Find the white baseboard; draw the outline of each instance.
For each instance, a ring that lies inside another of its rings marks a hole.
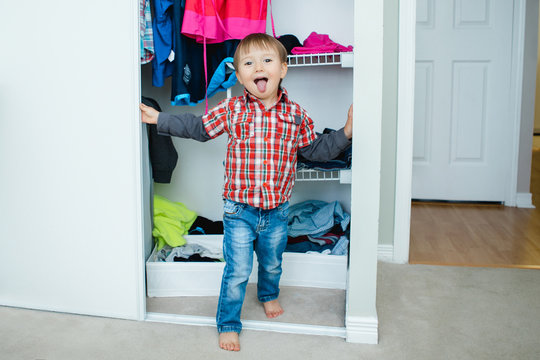
[[[516,196],[516,207],[523,208],[535,208],[535,207],[532,202],[532,194],[530,193],[517,193]]]
[[[351,343],[374,344],[378,344],[378,321],[377,317],[368,317],[346,316],[346,341]]]
[[[268,321],[242,320],[243,328],[245,330],[267,331],[285,333],[324,336],[329,336],[346,338],[346,328],[340,327],[287,323]],[[148,312],[146,315],[146,321],[167,323],[183,325],[216,327],[216,322],[214,317],[199,316],[157,313]]]
[[[377,250],[377,254],[378,260],[389,262],[393,262],[394,252],[394,247],[393,245],[383,244],[379,244]]]

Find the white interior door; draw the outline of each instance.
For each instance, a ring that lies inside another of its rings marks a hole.
[[[510,120],[510,96],[513,2],[508,0],[417,0],[415,106],[412,187],[412,198],[417,199],[472,201],[504,201],[510,172],[512,124]]]
[[[138,60],[138,2],[125,0],[113,2],[102,0],[87,2],[61,0],[53,2],[2,2],[3,20],[0,24],[0,33],[5,35],[0,70],[0,163],[2,167],[0,184],[0,305],[123,318],[139,319],[144,317],[144,262],[142,250],[140,133],[141,129],[137,106],[139,101]]]

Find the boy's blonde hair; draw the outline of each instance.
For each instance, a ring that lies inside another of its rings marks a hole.
[[[287,51],[280,41],[273,37],[267,34],[263,33],[253,33],[249,35],[242,39],[238,45],[233,58],[233,65],[236,70],[239,64],[240,55],[246,53],[253,47],[276,50],[282,63],[287,63]]]

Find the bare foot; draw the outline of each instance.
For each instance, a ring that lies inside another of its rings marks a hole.
[[[239,334],[236,332],[224,332],[219,334],[219,344],[222,349],[230,351],[239,351],[240,349]]]
[[[267,318],[275,318],[283,314],[284,312],[277,299],[263,303],[263,304],[265,312]]]

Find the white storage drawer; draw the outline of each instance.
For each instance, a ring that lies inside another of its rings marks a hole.
[[[185,296],[215,296],[219,295],[221,279],[225,263],[221,262],[163,262],[155,261],[155,252],[153,252],[146,263],[147,293],[150,297]],[[283,271],[280,284],[286,286],[298,286],[339,289],[345,289],[347,272],[347,256],[317,254],[293,253],[286,252],[283,256]],[[209,242],[222,243],[222,235],[191,235],[185,237],[188,243],[192,242],[197,243],[198,241],[204,246],[203,242]],[[255,255],[253,269],[249,282],[257,282],[257,261]]]

